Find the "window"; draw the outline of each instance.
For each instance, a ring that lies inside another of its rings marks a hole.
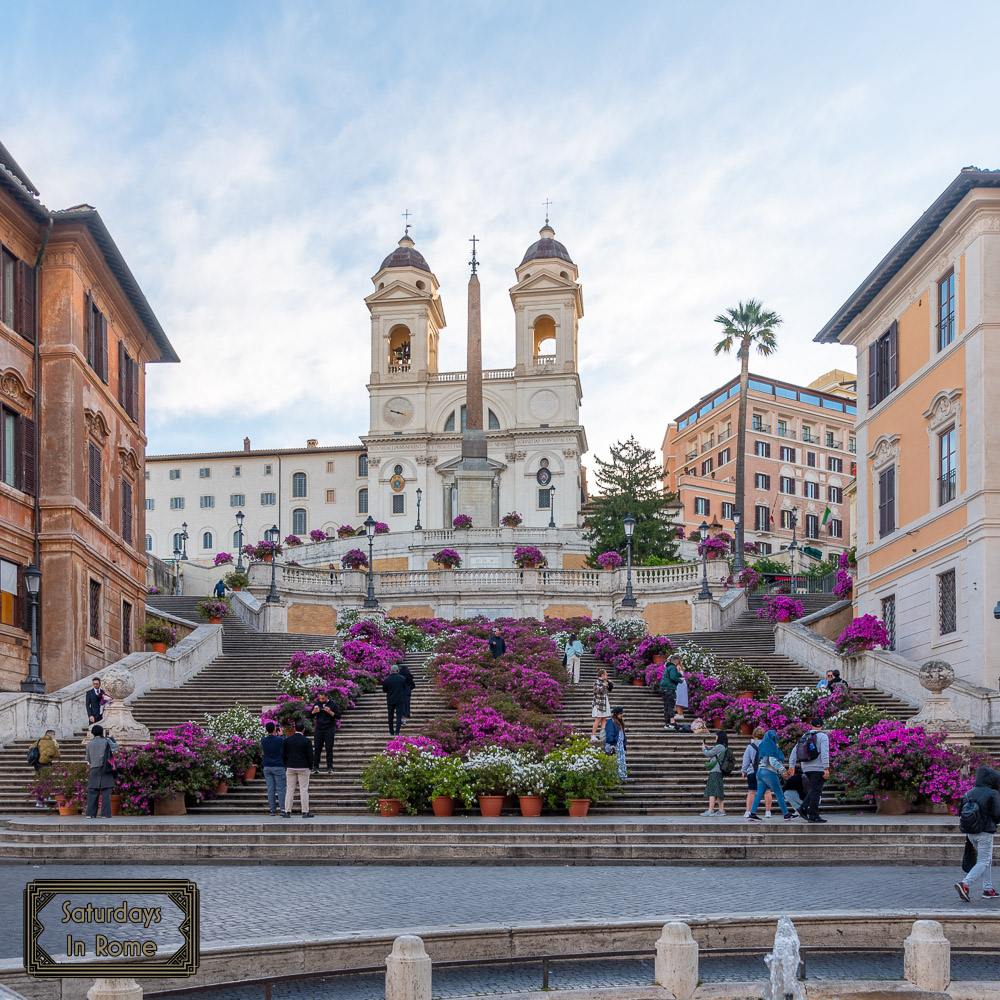
[[[843,469],[843,461],[841,458],[832,456],[827,456],[827,469],[829,472],[842,473]]]
[[[173,536],[173,546],[172,551],[179,554],[183,549],[183,537],[181,533],[175,533]]]
[[[392,494],[392,505],[391,510],[393,515],[400,515],[405,513],[405,494]]]
[[[145,537],[145,551],[151,552],[153,547],[153,540],[151,535],[147,534]]]
[[[727,447],[718,453],[718,464],[720,467],[728,463],[731,459],[731,450]]]
[[[831,518],[828,522],[828,532],[831,537],[842,538],[843,534],[842,520],[838,518]]]
[[[787,421],[783,419],[779,419],[777,422],[777,431],[778,435],[784,437],[788,435],[788,428]]]
[[[805,529],[806,537],[812,539],[817,539],[819,536],[819,520],[818,515],[812,514],[807,514],[805,521]]]
[[[806,452],[806,463],[808,467],[816,468],[816,453],[812,452]]]
[[[792,511],[784,508],[780,513],[780,527],[783,529],[790,529],[792,524]]]
[[[722,516],[724,520],[733,520],[733,516],[735,507],[733,502],[723,501],[722,506]]]
[[[272,474],[272,465],[269,464],[265,464],[264,469],[264,475],[268,476]]]
[[[884,537],[895,531],[895,470],[893,466],[881,473],[879,477],[879,537]]]
[[[233,467],[233,476],[238,478],[241,477],[241,466],[238,465]]]
[[[335,469],[335,462],[329,459],[326,463],[326,474],[333,474]]]
[[[155,509],[155,500],[152,498],[147,498],[145,501],[145,508],[147,511],[151,511]]]
[[[828,486],[828,502],[839,504],[843,503],[843,492],[841,487]]]
[[[246,504],[245,494],[230,494],[230,507],[240,507]]]
[[[121,623],[122,639],[122,650],[123,654],[129,654],[132,650],[132,604],[127,601],[122,601],[122,619]]]
[[[126,349],[124,341],[118,340],[118,399],[129,417],[134,421],[138,421],[138,410],[139,366],[137,361],[131,357]]]
[[[953,270],[943,279],[938,283],[939,299],[938,349],[942,350],[954,340],[955,332],[955,276]]]
[[[170,500],[170,510],[179,510],[184,509],[185,504],[184,497],[172,497]]]
[[[276,493],[272,492],[262,492],[260,495],[260,501],[261,505],[266,506],[275,505],[276,501]]]
[[[233,533],[232,547],[238,551],[241,545],[241,531],[237,531]]]
[[[181,469],[169,469],[169,480],[179,480],[181,477]]]
[[[758,431],[762,429],[762,417],[759,415],[753,415],[752,420],[752,429]]]
[[[214,495],[202,495],[200,498],[200,508],[205,509],[214,508],[215,504],[215,500]]]
[[[538,489],[538,501],[537,505],[539,509],[549,509],[551,496],[548,488]]]
[[[121,537],[126,544],[132,545],[133,523],[133,495],[132,484],[123,477],[120,482],[121,488]]]
[[[762,490],[770,490],[770,478],[769,474],[757,473],[755,475],[755,488]]]
[[[945,635],[957,632],[956,581],[956,571],[952,569],[938,575],[938,608],[939,634]]]
[[[956,431],[953,425],[939,435],[939,505],[942,506],[950,502],[955,498],[957,489],[957,464]]]
[[[780,449],[780,461],[793,463],[796,461],[795,450],[793,447],[783,446]]]
[[[85,299],[85,354],[87,362],[104,383],[108,384],[107,320],[97,308],[89,292]]]
[[[101,583],[92,579],[89,582],[89,637],[99,641],[101,635]]]
[[[3,426],[3,436],[0,446],[2,450],[2,481],[8,485],[14,487],[16,482],[16,432],[17,414],[5,408],[2,410]]]
[[[0,319],[9,327],[13,328],[15,308],[17,299],[16,290],[17,259],[8,251],[4,249],[0,253]]]
[[[203,533],[202,542],[202,550],[212,550],[214,545],[213,532],[207,531]]]
[[[881,600],[881,617],[884,624],[890,640],[888,648],[891,650],[896,650],[896,618],[895,595],[891,595]]]
[[[819,499],[819,485],[817,482],[807,481],[803,485],[803,494],[806,499]]]
[[[292,533],[296,535],[303,535],[308,531],[307,510],[301,507],[293,509],[292,514]]]
[[[199,467],[199,478],[206,479],[211,478],[211,467]]]
[[[772,544],[768,542],[757,542],[756,544],[759,552],[763,555],[770,555],[773,550]]]
[[[887,332],[868,347],[868,377],[869,381],[868,400],[869,409],[873,408],[898,387],[898,323],[894,320]]]
[[[833,431],[826,431],[825,440],[826,438],[825,446],[829,448],[834,448],[834,436]]]
[[[11,626],[23,627],[19,596],[19,581],[21,574],[21,568],[15,563],[0,559],[0,623]]]
[[[147,482],[151,480],[151,475],[150,470],[146,469],[144,472],[144,477]]]
[[[856,439],[853,437],[849,437],[848,447],[849,453],[855,454],[857,449],[856,444]]]
[[[780,485],[780,492],[790,495],[795,495],[796,491],[795,486],[795,481],[793,477],[782,476],[779,481]]]
[[[292,498],[305,498],[307,495],[307,475],[302,472],[298,472],[292,475]]]
[[[368,458],[367,454],[363,454],[358,457],[358,471],[357,473],[359,478],[368,478]]]
[[[20,260],[4,248],[0,248],[0,320],[28,340],[34,343],[35,335],[35,277],[33,268],[26,262]]]
[[[326,489],[326,503],[336,503],[336,489]]]
[[[813,427],[805,424],[802,431],[802,441],[805,443],[814,443],[816,439],[813,436]]]
[[[765,532],[771,531],[771,520],[769,508],[763,505],[757,505],[755,508],[755,530]]]
[[[712,472],[713,468],[713,461],[710,457],[701,463],[701,475],[705,476]]]
[[[8,485],[31,495],[35,494],[35,422],[6,408],[0,407],[0,470],[0,480]]]
[[[100,449],[93,442],[89,442],[89,477],[88,506],[91,513],[100,519],[102,512],[102,478],[101,455]]]
[[[403,467],[399,464],[395,464],[393,471],[394,476],[401,476],[403,473]]]
[[[358,513],[367,515],[369,506],[368,499],[368,488],[363,488],[358,491],[357,500],[357,505]]]
[[[696,497],[694,510],[696,515],[708,517],[710,511],[710,502],[708,498]]]
[[[770,458],[770,442],[759,441],[755,441],[755,450],[754,452],[756,456]]]
[[[492,409],[488,409],[488,413],[487,417],[489,430],[500,430],[500,423],[498,418]]]

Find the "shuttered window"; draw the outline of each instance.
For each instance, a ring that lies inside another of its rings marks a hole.
[[[895,470],[893,466],[881,473],[879,477],[879,536],[884,537],[894,532],[896,526],[895,521]]]
[[[25,262],[20,260],[6,248],[0,247],[0,320],[27,340],[33,343],[35,338],[35,278],[34,269]]]
[[[89,481],[88,498],[88,506],[91,513],[100,518],[102,514],[102,484],[101,451],[92,441],[89,445],[89,460],[88,477]]]
[[[768,507],[763,505],[757,505],[755,508],[755,530],[760,531],[770,531],[770,512]]]
[[[126,655],[132,651],[132,604],[127,601],[122,601],[122,653]]]
[[[868,409],[872,408],[882,401],[898,387],[898,323],[894,319],[888,331],[869,346],[868,357]]]
[[[121,537],[126,544],[132,545],[133,523],[133,492],[131,483],[123,477],[121,481]]]
[[[89,627],[89,634],[91,638],[100,640],[101,634],[102,605],[101,598],[101,583],[92,579],[89,582],[89,605],[88,609]]]
[[[35,460],[34,421],[4,407],[0,407],[0,481],[29,495],[34,495],[36,487],[35,476]]]
[[[93,302],[92,296],[88,293],[85,298],[85,351],[87,362],[106,385],[108,381],[107,320]]]
[[[118,399],[132,421],[138,421],[138,377],[139,367],[138,362],[129,355],[122,340],[118,342]]]

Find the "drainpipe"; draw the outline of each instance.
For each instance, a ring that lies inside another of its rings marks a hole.
[[[42,243],[34,268],[35,302],[34,333],[34,379],[34,398],[33,403],[35,471],[34,520],[34,565],[40,569],[40,503],[39,499],[40,489],[40,394],[40,268],[43,256],[52,232],[54,220],[49,216]]]

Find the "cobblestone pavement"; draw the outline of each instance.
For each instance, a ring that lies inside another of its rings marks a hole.
[[[678,915],[769,913],[833,910],[954,911],[960,909],[1000,912],[1000,902],[975,898],[971,906],[960,902],[952,886],[958,872],[939,867],[706,867],[630,868],[596,866],[466,867],[435,868],[396,866],[347,867],[230,865],[171,870],[169,875],[193,878],[201,889],[201,937],[203,946],[281,937],[286,928],[297,927],[294,939],[370,931],[403,931],[417,927],[532,921],[569,922],[575,919],[670,919]],[[0,867],[0,899],[18,900],[18,905],[0,907],[0,959],[20,956],[22,917],[19,901],[26,882],[36,878],[99,879],[113,874],[105,865],[9,865]],[[112,871],[115,878],[163,878],[169,874],[161,866],[121,866]]]

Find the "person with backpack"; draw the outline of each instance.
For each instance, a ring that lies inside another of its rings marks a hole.
[[[566,645],[564,656],[565,661],[564,665],[570,674],[572,683],[575,684],[579,683],[580,677],[582,658],[584,651],[584,646],[575,632],[570,635]]]
[[[745,819],[749,817],[751,804],[756,793],[758,785],[757,775],[758,761],[758,750],[765,733],[763,727],[758,726],[754,730],[750,741],[745,749],[741,765],[741,774],[746,777],[748,791],[746,801]],[[771,818],[772,792],[768,789],[765,793],[765,818]]]
[[[27,754],[27,763],[35,769],[36,780],[41,777],[43,769],[49,767],[62,756],[55,738],[55,730],[48,729],[43,736],[29,747]],[[36,808],[45,808],[45,803],[42,798],[36,801]]]
[[[605,725],[605,753],[615,756],[616,764],[616,773],[621,781],[627,780],[627,761],[626,757],[627,741],[626,724],[624,718],[624,708],[620,706],[611,708],[611,716]]]
[[[708,772],[704,794],[708,801],[708,809],[700,815],[708,817],[714,815],[725,816],[724,799],[724,777],[732,774],[735,767],[735,761],[732,751],[728,746],[728,733],[724,730],[719,730],[716,737],[718,742],[710,748],[706,743],[702,742],[702,754],[708,758],[705,763],[705,767]],[[718,811],[714,809],[718,800]]]
[[[757,770],[758,788],[746,820],[753,822],[762,822],[756,813],[761,798],[766,790],[771,790],[776,796],[785,821],[791,821],[794,817],[787,805],[778,775],[791,773],[785,768],[785,758],[777,743],[777,737],[774,730],[767,730],[758,749],[758,765]]]
[[[992,886],[992,861],[995,835],[1000,818],[1000,771],[986,766],[979,766],[976,772],[973,786],[963,798],[959,816],[959,827],[977,852],[976,863],[964,878],[954,886],[963,901],[970,902],[970,891],[969,884],[982,878],[983,898],[991,899],[999,896]]]
[[[824,785],[830,774],[829,736],[823,731],[823,719],[815,716],[811,721],[809,730],[801,738],[791,752],[789,759],[789,769],[794,771],[797,761],[800,766],[808,788],[801,805],[800,814],[807,822],[818,823],[828,822],[819,815],[820,801]]]
[[[665,731],[671,728],[676,710],[676,694],[678,686],[683,679],[683,673],[680,667],[680,658],[674,654],[666,661],[661,679],[659,683],[659,689],[663,702],[664,727]]]
[[[111,818],[111,805],[110,798],[115,782],[115,769],[113,756],[118,750],[117,744],[111,737],[106,737],[102,725],[96,724],[90,729],[94,738],[87,744],[86,759],[89,766],[87,814],[87,818],[96,818],[99,803],[102,818]]]

